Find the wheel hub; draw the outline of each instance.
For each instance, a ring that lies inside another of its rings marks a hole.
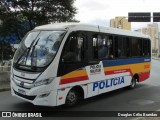
[[[76,100],[76,96],[75,93],[71,92],[70,92],[68,96],[68,98],[70,102],[74,102]]]

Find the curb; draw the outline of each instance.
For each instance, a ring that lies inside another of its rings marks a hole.
[[[160,60],[160,58],[151,58],[155,60]]]
[[[0,92],[8,91],[12,90],[9,88],[2,88],[1,90],[0,88]]]
[[[0,92],[9,91],[11,90],[10,85],[10,71],[0,71]]]

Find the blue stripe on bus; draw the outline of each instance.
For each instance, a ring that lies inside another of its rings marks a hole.
[[[103,67],[117,66],[131,64],[142,63],[146,62],[150,62],[151,60],[151,58],[133,58],[129,59],[125,59],[111,60],[106,60],[102,61],[103,63]]]

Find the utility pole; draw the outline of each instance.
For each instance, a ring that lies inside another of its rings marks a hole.
[[[121,23],[124,18],[128,18],[126,17],[122,17],[118,22],[118,26],[116,26],[120,29],[122,29],[122,23]]]

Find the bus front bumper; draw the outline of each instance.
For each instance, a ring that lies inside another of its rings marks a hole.
[[[47,88],[44,84],[44,86],[40,86],[34,87],[30,89],[26,89],[18,86],[11,80],[11,92],[12,96],[15,96],[26,101],[30,102],[35,105],[44,106],[55,106],[57,105],[56,100],[57,96],[57,92],[56,90],[54,91],[55,90],[47,91],[46,87]]]

